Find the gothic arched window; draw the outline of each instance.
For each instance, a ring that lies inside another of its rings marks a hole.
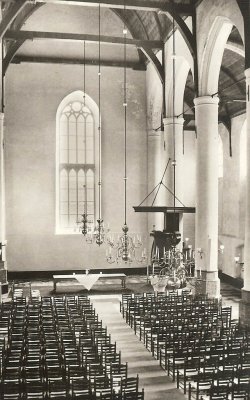
[[[96,176],[95,172],[96,168],[96,150],[95,146],[97,130],[98,107],[91,98],[80,91],[76,91],[65,97],[59,106],[57,112],[57,141],[56,145],[57,149],[56,154],[57,179],[56,204],[56,233],[78,233],[77,227],[77,223],[81,221],[81,213],[86,212],[88,216],[88,220],[95,220]]]

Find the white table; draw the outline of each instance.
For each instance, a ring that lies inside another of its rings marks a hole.
[[[53,275],[53,287],[55,294],[56,292],[56,284],[61,281],[68,280],[76,280],[88,290],[90,290],[93,285],[100,279],[117,279],[121,281],[121,284],[122,288],[126,288],[126,276],[124,273],[106,274],[101,273],[97,274],[76,274],[72,273],[74,274],[57,275]]]

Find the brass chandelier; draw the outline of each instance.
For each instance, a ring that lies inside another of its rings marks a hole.
[[[137,254],[137,250],[142,246],[142,242],[141,237],[137,235],[133,237],[128,234],[129,228],[127,224],[127,156],[127,71],[126,67],[127,57],[127,51],[126,47],[127,37],[127,30],[124,24],[123,32],[124,42],[123,48],[124,50],[124,85],[123,96],[124,118],[124,224],[122,228],[122,233],[116,240],[110,235],[106,238],[109,245],[109,247],[106,252],[106,258],[107,262],[111,264],[115,262],[119,263],[120,261],[126,263],[130,264],[134,262],[145,264],[147,261],[146,249],[142,250],[141,254],[138,258]],[[124,5],[124,11],[126,9]]]
[[[86,213],[84,212],[82,215],[81,227],[82,233],[86,238],[86,242],[90,244],[95,243],[99,246],[103,244],[106,239],[106,236],[109,230],[110,229],[105,227],[101,212],[102,192],[102,185],[101,156],[101,138],[102,134],[101,125],[101,37],[101,8],[99,2],[98,13],[98,38],[99,36],[98,45],[98,104],[99,108],[98,119],[98,162],[99,160],[98,169],[98,217],[95,225],[89,221]],[[85,41],[84,43],[84,88],[85,86]],[[84,90],[84,97],[85,95],[85,88]]]

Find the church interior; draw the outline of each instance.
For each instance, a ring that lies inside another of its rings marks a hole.
[[[250,0],[41,0],[1,0],[0,156],[0,400],[250,400],[250,395],[250,70]]]

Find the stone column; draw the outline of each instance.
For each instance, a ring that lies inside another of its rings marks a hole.
[[[3,92],[3,83],[4,83],[2,79],[0,79],[0,241],[1,245],[3,245],[2,249],[2,253],[0,259],[2,262],[6,262],[6,256],[5,252],[6,248],[6,234],[5,201],[5,175],[4,152],[4,115],[3,111],[4,105]],[[2,53],[1,55],[0,72],[0,76],[2,76]],[[1,46],[3,41],[0,41]],[[2,18],[2,14],[1,16],[0,18]],[[2,268],[1,264],[0,268]],[[1,283],[1,276],[0,281]]]
[[[2,298],[2,293],[7,293],[8,289],[7,281],[7,277],[6,246],[6,229],[5,222],[6,224],[5,211],[6,213],[5,206],[5,179],[4,156],[4,114],[0,112],[0,240],[2,247],[2,251],[0,259],[0,302]]]
[[[204,96],[195,99],[195,119],[197,132],[196,155],[196,209],[195,232],[196,262],[197,277],[201,276],[202,280],[197,287],[200,293],[208,294],[211,297],[220,297],[220,282],[218,276],[218,97]]]
[[[5,245],[6,235],[6,229],[5,222],[6,224],[5,211],[5,176],[4,155],[4,114],[0,112],[0,202],[1,206],[0,213],[0,242]],[[2,252],[2,260],[5,261],[6,259],[5,250],[3,247]]]
[[[175,117],[168,117],[163,120],[164,124],[164,138],[165,146],[164,151],[165,165],[170,157],[171,161],[166,172],[164,183],[173,193],[174,189],[173,177],[174,177],[172,161],[174,160],[174,140],[175,142],[176,177],[175,187],[176,189],[176,197],[182,201],[183,195],[183,180],[182,176],[183,164],[183,129],[184,119]],[[174,206],[174,199],[173,195],[166,190],[165,200],[167,206]],[[181,205],[176,199],[176,206],[181,206]]]
[[[247,146],[247,164],[246,185],[246,189],[245,196],[246,200],[245,219],[245,234],[244,257],[244,286],[241,293],[242,299],[240,305],[239,314],[241,322],[249,325],[250,313],[250,98],[249,100],[250,92],[250,67],[245,71],[246,81],[246,91],[247,95],[246,102],[246,112]]]
[[[148,194],[160,183],[165,167],[162,162],[163,158],[162,156],[163,150],[163,132],[150,131],[148,135]],[[155,225],[155,230],[163,230],[164,226],[164,218],[162,213],[148,213],[148,223],[149,231],[153,230],[153,225]],[[165,205],[164,196],[165,192],[165,188],[161,187],[156,198],[154,205],[160,206]],[[151,195],[147,204],[151,205],[156,194],[157,188]]]
[[[175,194],[176,198],[175,205],[179,207],[183,205],[176,199],[178,199],[183,202],[183,137],[183,129],[184,119],[175,117],[168,117],[163,120],[164,124],[164,152],[165,166],[170,158],[171,160],[169,164],[165,175],[164,184],[170,189],[173,194],[174,190],[174,171],[173,166],[174,156],[176,161],[175,178]],[[165,187],[165,206],[174,206],[174,197]],[[177,247],[181,250],[182,249],[183,235],[183,214],[179,214],[179,231],[181,234],[181,241]],[[174,153],[174,144],[175,146],[175,156]]]

